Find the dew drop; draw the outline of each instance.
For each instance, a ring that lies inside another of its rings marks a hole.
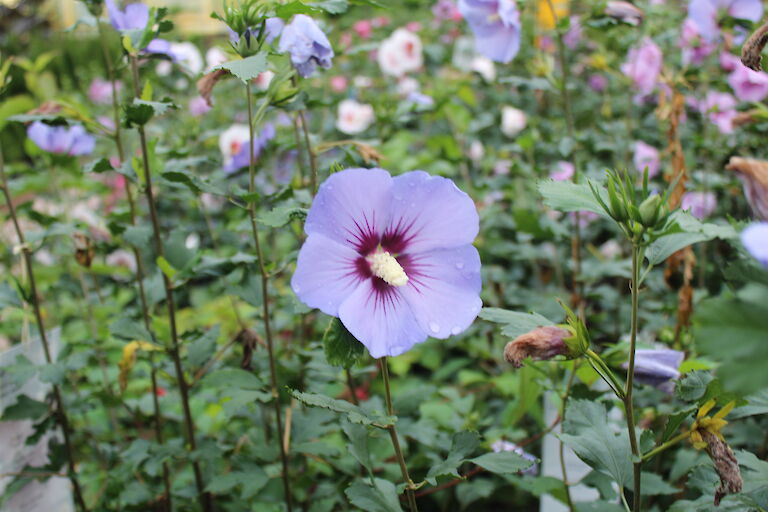
[[[463,269],[464,267],[464,263],[462,262],[457,262],[455,265],[457,269]]]
[[[295,284],[293,286],[294,291],[296,294],[300,293],[301,288],[300,287],[299,285]]]
[[[432,332],[434,333],[438,333],[440,331],[440,327],[439,326],[436,322],[433,321],[429,323],[429,327]]]
[[[451,334],[454,335],[458,335],[462,330],[460,327],[456,326],[451,329]]]

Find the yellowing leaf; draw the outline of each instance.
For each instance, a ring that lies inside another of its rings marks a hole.
[[[126,390],[128,375],[135,364],[137,357],[137,351],[141,350],[146,351],[158,351],[163,349],[161,347],[145,341],[131,341],[123,347],[123,352],[122,357],[118,364],[120,370],[119,377],[119,384],[122,392]]]

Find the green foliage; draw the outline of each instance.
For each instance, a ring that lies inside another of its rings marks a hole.
[[[323,343],[326,359],[329,364],[346,368],[350,368],[362,359],[365,355],[365,348],[346,328],[338,318],[332,318],[323,336]]]
[[[255,78],[260,74],[268,69],[267,62],[267,55],[264,51],[245,58],[227,62],[214,69],[222,69],[229,72],[244,83],[244,84]]]

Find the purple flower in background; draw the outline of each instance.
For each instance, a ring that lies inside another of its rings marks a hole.
[[[599,93],[604,91],[608,84],[607,80],[604,75],[598,74],[594,74],[589,77],[588,82],[590,88],[594,91]]]
[[[439,0],[433,5],[432,10],[433,16],[440,21],[459,21],[462,17],[454,0]]]
[[[708,41],[715,41],[720,35],[720,19],[724,13],[732,18],[745,19],[754,22],[758,21],[762,18],[763,8],[761,0],[691,0],[688,7],[688,18],[695,23],[702,37]]]
[[[42,149],[48,152],[58,154],[64,154],[72,156],[89,154],[93,151],[95,144],[95,138],[86,132],[82,126],[76,125],[70,127],[62,126],[51,126],[40,121],[36,121],[27,128],[27,136]]]
[[[265,34],[265,42],[271,44],[281,33],[285,25],[284,21],[278,17],[271,17],[266,19],[264,28]],[[250,45],[250,39],[258,36],[258,30],[250,27],[245,30],[244,35],[248,44]],[[228,27],[230,41],[234,45],[238,45],[240,38],[240,34],[238,34]]]
[[[731,72],[735,71],[739,66],[743,66],[739,57],[728,52],[722,51],[719,57],[719,62],[721,67],[724,71]]]
[[[570,16],[570,27],[568,31],[563,37],[563,41],[566,46],[571,49],[575,49],[581,40],[583,35],[583,30],[581,25],[579,16]]]
[[[748,252],[764,266],[768,268],[768,222],[761,222],[752,224],[743,230],[741,234],[741,239],[742,243]]]
[[[112,83],[106,80],[95,78],[90,84],[88,90],[88,97],[93,103],[100,104],[110,104],[112,100]],[[122,88],[122,82],[118,81],[115,84],[115,89],[119,92]]]
[[[707,192],[692,191],[684,193],[681,200],[681,209],[690,211],[691,215],[699,219],[703,219],[712,214],[717,205],[715,193]]]
[[[298,13],[291,22],[283,28],[278,51],[290,53],[292,62],[301,76],[307,77],[313,74],[317,66],[327,69],[331,68],[334,52],[326,36],[311,17]]]
[[[534,475],[538,474],[538,460],[535,456],[524,451],[523,448],[514,443],[500,439],[491,444],[492,451],[496,453],[505,452],[513,452],[519,455],[524,459],[533,462],[534,464],[525,470],[521,472],[523,474]]]
[[[238,149],[234,154],[231,159],[226,162],[223,168],[225,173],[230,174],[242,168],[249,166],[250,160],[249,152],[250,144],[248,140],[246,140],[239,145]],[[269,141],[275,137],[276,131],[273,124],[267,122],[260,133],[255,136],[253,148],[253,152],[254,160],[257,160],[267,145]]]
[[[208,103],[206,99],[201,96],[196,96],[190,100],[189,105],[189,110],[191,115],[197,117],[202,116],[212,109],[211,108]]]
[[[169,41],[159,38],[157,38],[150,41],[149,44],[142,50],[146,53],[164,54],[173,60],[175,60],[175,56],[173,52],[172,45]]]
[[[559,161],[557,164],[557,170],[550,173],[549,177],[555,181],[565,181],[570,180],[573,176],[575,172],[575,167],[571,162],[563,161]]]
[[[732,133],[734,128],[733,121],[737,114],[736,108],[737,100],[731,94],[713,91],[709,91],[705,97],[698,105],[701,113],[707,115],[710,121],[717,126],[720,132],[724,134],[728,134]]]
[[[291,286],[302,302],[340,319],[351,334],[364,344],[374,358],[400,355],[429,336],[442,339],[461,333],[472,324],[482,305],[479,295],[481,287],[479,254],[472,244],[479,230],[479,218],[474,202],[449,179],[430,175],[422,171],[413,171],[393,178],[386,170],[354,168],[333,174],[324,182],[308,213],[305,228],[308,238],[301,249]]]
[[[508,63],[517,55],[520,45],[521,29],[520,16],[514,0],[459,0],[459,11],[467,21],[475,37],[475,47],[479,53],[497,62]]]
[[[640,46],[630,49],[627,57],[627,61],[621,66],[621,70],[627,77],[631,79],[635,87],[641,95],[645,96],[651,93],[657,85],[662,66],[662,53],[660,48],[649,38],[645,38]]]
[[[145,28],[149,20],[149,12],[150,10],[148,6],[140,3],[133,3],[126,5],[124,9],[120,10],[116,5],[113,0],[106,0],[106,4],[110,21],[113,27],[119,31],[140,30]]]
[[[694,21],[689,18],[683,22],[679,44],[682,49],[682,59],[684,65],[700,65],[708,55],[714,52],[717,47],[716,44],[701,37],[698,26]]]
[[[758,102],[763,100],[768,94],[768,75],[764,72],[756,72],[744,66],[739,62],[728,76],[728,82],[737,98],[742,101]]]
[[[652,178],[658,174],[661,164],[659,151],[654,147],[649,145],[642,141],[636,141],[634,144],[634,149],[633,162],[635,167],[638,172],[643,173],[646,167],[648,168],[648,174],[649,178]]]
[[[672,381],[680,376],[679,367],[684,358],[684,353],[679,351],[668,349],[636,349],[635,366],[634,374],[636,382],[647,385],[653,386],[667,393],[672,393],[674,386]],[[627,368],[627,363],[624,363],[623,367]]]

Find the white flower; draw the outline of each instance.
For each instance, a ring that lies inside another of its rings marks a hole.
[[[478,55],[473,58],[471,65],[471,70],[476,72],[482,76],[486,82],[493,82],[496,77],[496,71],[494,61],[484,56]]]
[[[375,118],[374,110],[370,104],[363,104],[351,99],[347,99],[340,102],[338,106],[338,117],[336,123],[337,129],[342,132],[351,135],[362,133],[371,125]]]
[[[240,150],[243,144],[247,143],[250,137],[248,125],[244,124],[234,124],[222,133],[219,138],[219,147],[224,158],[225,167],[232,159]]]
[[[268,70],[261,73],[256,77],[254,81],[256,86],[258,90],[266,91],[268,88],[271,81],[275,75],[275,73],[269,70]]]
[[[501,130],[503,134],[511,138],[515,137],[516,135],[526,127],[527,120],[526,115],[522,110],[509,106],[504,106],[502,109]]]
[[[136,273],[136,263],[135,256],[131,253],[125,250],[120,249],[108,254],[105,260],[106,264],[111,267],[124,267],[129,269],[132,273]]]
[[[378,62],[383,73],[399,77],[408,72],[418,70],[423,65],[422,44],[420,38],[415,34],[404,28],[399,28],[390,37],[381,42],[378,52]]]
[[[470,144],[468,151],[468,156],[473,162],[478,163],[482,160],[485,154],[484,147],[482,143],[478,140],[473,140]]]
[[[197,75],[203,70],[204,64],[202,56],[197,47],[192,42],[182,42],[180,43],[171,43],[170,49],[172,54],[176,61],[186,73],[193,75]]]
[[[225,52],[221,49],[217,47],[212,47],[207,50],[205,57],[206,65],[206,70],[210,71],[214,68],[230,60]]]
[[[370,77],[364,76],[359,75],[354,77],[353,82],[354,86],[358,88],[367,88],[373,86],[373,81]]]
[[[411,94],[419,91],[420,87],[419,82],[415,79],[411,77],[406,77],[401,78],[398,82],[397,88],[398,94],[405,97]]]

